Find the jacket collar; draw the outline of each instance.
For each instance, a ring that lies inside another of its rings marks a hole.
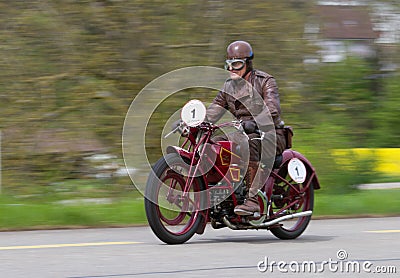
[[[228,89],[231,95],[238,99],[240,99],[246,97],[253,97],[253,87],[250,82],[252,80],[251,76],[254,74],[251,70],[245,77],[238,80],[234,80],[230,78],[227,80],[229,84]]]

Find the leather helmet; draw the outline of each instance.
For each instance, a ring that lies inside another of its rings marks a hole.
[[[246,58],[250,60],[254,57],[253,51],[251,46],[248,42],[244,41],[235,41],[228,45],[227,50],[227,58],[230,59],[238,58],[242,59]]]

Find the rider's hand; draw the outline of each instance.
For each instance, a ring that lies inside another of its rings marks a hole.
[[[256,122],[253,120],[246,120],[242,122],[243,129],[246,133],[247,134],[255,133],[258,127],[257,126]]]

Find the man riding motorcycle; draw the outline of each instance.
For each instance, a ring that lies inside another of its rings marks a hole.
[[[261,153],[266,151],[266,157],[273,161],[274,157],[282,153],[286,146],[285,134],[283,128],[284,124],[281,118],[281,112],[278,88],[274,77],[267,73],[253,68],[252,60],[253,62],[254,54],[251,46],[248,42],[242,41],[235,41],[227,46],[227,55],[224,68],[230,72],[230,78],[227,79],[222,89],[217,95],[207,110],[207,121],[214,123],[218,121],[227,110],[233,114],[236,119],[242,122],[243,129],[248,135],[249,163],[244,178],[248,188],[248,195],[244,203],[235,207],[234,212],[239,215],[251,215],[260,211],[257,194],[263,183],[262,171],[258,171],[260,166]],[[269,141],[265,143],[270,146],[264,147],[264,143],[259,140],[251,140],[260,136],[258,130],[262,131],[266,130],[268,126],[271,126],[271,117],[275,128],[276,138],[276,149],[271,150],[275,142]],[[223,140],[227,137],[226,136],[219,136],[218,140]]]

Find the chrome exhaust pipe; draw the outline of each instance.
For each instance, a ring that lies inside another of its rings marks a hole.
[[[276,219],[257,225],[255,225],[249,226],[245,228],[236,226],[229,221],[227,216],[226,215],[223,217],[223,221],[226,226],[233,230],[250,229],[268,228],[269,227],[282,221],[289,220],[295,218],[303,217],[312,215],[313,212],[310,210],[307,211],[285,215]]]
[[[261,224],[259,225],[254,225],[255,228],[266,228],[283,221],[289,220],[295,218],[303,217],[312,215],[313,212],[310,210],[306,211],[292,214],[289,214],[275,219]]]
[[[239,230],[239,228],[233,224],[228,220],[227,216],[226,214],[223,218],[223,221],[226,226],[233,230]]]

